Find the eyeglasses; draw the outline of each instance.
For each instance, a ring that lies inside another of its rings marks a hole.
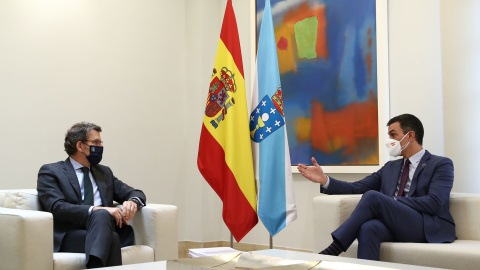
[[[101,146],[103,145],[103,141],[97,140],[87,140],[87,142],[91,142],[93,145],[97,146]],[[84,144],[86,144],[85,142]]]

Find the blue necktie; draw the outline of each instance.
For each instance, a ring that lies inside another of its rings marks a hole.
[[[84,183],[84,198],[83,205],[91,205],[93,206],[94,199],[93,192],[93,187],[91,181],[89,177],[89,168],[87,167],[82,167],[81,169],[84,175],[84,179],[83,177]]]
[[[409,167],[410,161],[407,159],[404,166],[403,171],[401,178],[399,189],[397,196],[404,196],[404,190],[406,183],[408,179],[409,173]]]

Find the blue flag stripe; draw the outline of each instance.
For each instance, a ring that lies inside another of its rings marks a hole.
[[[284,119],[278,107],[272,108],[273,103],[272,98],[281,87],[274,30],[270,5],[270,1],[266,1],[262,23],[260,31],[257,55],[257,84],[253,94],[251,116],[254,116],[250,129],[262,132],[262,137],[258,134],[252,134],[252,138],[258,145],[258,178],[259,184],[258,215],[270,234],[274,236],[279,232],[290,222],[296,218],[296,211],[291,182],[288,191],[285,183],[292,180],[290,165],[290,158],[286,151],[288,147]],[[267,127],[273,127],[267,135]],[[261,116],[263,123],[257,118]],[[262,113],[257,109],[261,107]],[[258,101],[258,105],[253,103]],[[283,120],[277,123],[279,119]]]

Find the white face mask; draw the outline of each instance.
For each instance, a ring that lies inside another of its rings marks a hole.
[[[396,157],[400,156],[402,151],[406,148],[407,148],[410,142],[410,141],[405,145],[402,148],[400,142],[408,135],[408,131],[407,133],[400,141],[392,139],[387,139],[386,144],[386,146],[390,156],[395,157]]]

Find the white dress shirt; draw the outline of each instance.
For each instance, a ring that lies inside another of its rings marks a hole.
[[[73,167],[75,171],[81,190],[82,202],[84,199],[84,172],[80,169],[84,166],[79,163],[72,158],[70,156],[70,160]],[[89,169],[89,177],[92,184],[93,190],[94,200],[94,204],[95,205],[90,207],[89,212],[90,214],[94,206],[100,206],[102,206],[102,202],[99,190],[90,168]]]
[[[412,180],[416,169],[421,159],[425,153],[425,149],[421,148],[423,149],[417,153],[411,157],[410,156],[409,172],[409,176],[404,189],[404,196],[408,198],[408,193],[410,190]],[[401,176],[403,172],[403,168],[407,159],[404,158],[402,167],[399,178],[397,182],[397,188],[396,186],[395,196],[397,196],[401,179]]]

